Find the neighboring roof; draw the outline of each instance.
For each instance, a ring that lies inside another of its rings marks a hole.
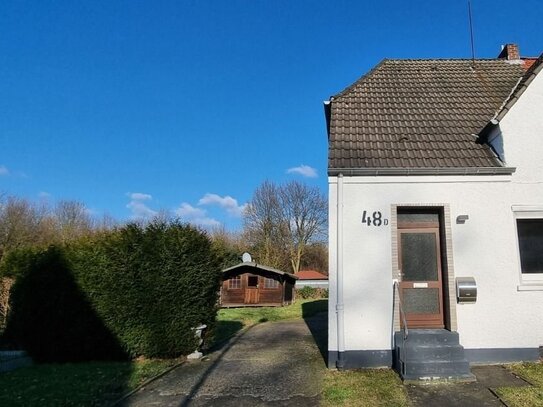
[[[534,61],[524,75],[519,81],[516,86],[502,105],[498,112],[494,115],[493,121],[498,122],[502,119],[516,102],[529,85],[537,75],[543,68],[543,54]]]
[[[316,271],[312,270],[300,270],[296,275],[299,279],[300,280],[328,280],[328,276]]]
[[[522,61],[525,69],[528,70],[538,59],[539,58],[525,57],[527,58],[522,58]]]
[[[432,59],[428,60],[384,60],[371,71],[345,90],[332,98],[326,108],[329,140],[329,174],[361,175],[370,174],[485,174],[512,173],[515,169],[505,168],[488,146],[477,142],[477,135],[504,103],[525,72],[521,64],[503,60],[475,60]]]
[[[243,272],[254,272],[259,270],[263,270],[283,276],[288,277],[295,279],[299,279],[296,275],[289,273],[270,267],[258,264],[255,262],[243,262],[239,264],[228,268],[223,270],[223,274],[224,273],[239,269],[247,269]]]

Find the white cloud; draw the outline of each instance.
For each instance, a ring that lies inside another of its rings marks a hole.
[[[182,220],[195,225],[204,226],[208,227],[219,226],[221,223],[215,219],[207,216],[207,210],[195,207],[185,202],[180,205],[180,207],[174,210],[174,213],[182,219]]]
[[[131,210],[133,219],[147,218],[151,218],[157,215],[157,212],[153,210],[146,205],[140,201],[132,200],[125,206]]]
[[[0,165],[0,176],[6,176],[10,174],[10,172],[7,167],[3,166],[4,165]]]
[[[141,201],[148,200],[152,200],[152,196],[149,194],[137,192],[133,192],[135,193],[128,193],[128,197],[129,196],[131,200]]]
[[[226,210],[231,216],[240,217],[245,209],[247,204],[239,205],[237,200],[230,196],[226,196],[222,197],[216,194],[207,193],[206,195],[199,200],[198,205],[217,205],[222,208]]]
[[[42,199],[47,199],[52,198],[52,194],[49,193],[45,191],[41,191],[38,193],[38,197]]]
[[[204,217],[206,213],[206,211],[202,209],[194,207],[191,205],[185,202],[180,205],[180,207],[174,210],[174,213],[178,216],[182,218],[189,218]]]
[[[152,200],[152,196],[148,194],[136,192],[134,193],[127,193],[131,200],[126,206],[132,212],[131,219],[148,219],[155,216],[159,213],[152,209],[143,202]]]
[[[315,178],[318,176],[317,171],[315,168],[305,165],[302,164],[301,166],[289,168],[286,172],[290,174],[291,173],[299,174],[305,177],[311,178]]]

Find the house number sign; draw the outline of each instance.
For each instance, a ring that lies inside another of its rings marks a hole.
[[[378,227],[383,226],[387,226],[388,224],[388,220],[387,218],[383,218],[382,212],[380,211],[374,211],[372,214],[371,211],[364,210],[362,216],[362,223],[367,225],[368,226],[374,226]]]

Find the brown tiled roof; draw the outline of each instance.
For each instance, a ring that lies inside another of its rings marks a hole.
[[[474,66],[472,60],[384,60],[371,71],[345,90],[332,98],[328,106],[329,142],[329,173],[348,172],[343,170],[370,169],[383,169],[383,174],[388,169],[420,170],[429,169],[453,169],[458,168],[489,169],[504,168],[487,145],[477,144],[477,135],[500,108],[525,72],[522,65],[500,60],[476,60]]]
[[[301,280],[328,280],[328,276],[314,270],[301,270],[295,275]]]

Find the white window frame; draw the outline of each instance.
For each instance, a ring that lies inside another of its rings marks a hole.
[[[543,219],[543,205],[513,205],[512,208],[514,217],[515,237],[516,251],[517,255],[520,284],[518,287],[518,291],[524,291],[543,290],[543,273],[522,273],[520,249],[518,234],[517,219]]]

